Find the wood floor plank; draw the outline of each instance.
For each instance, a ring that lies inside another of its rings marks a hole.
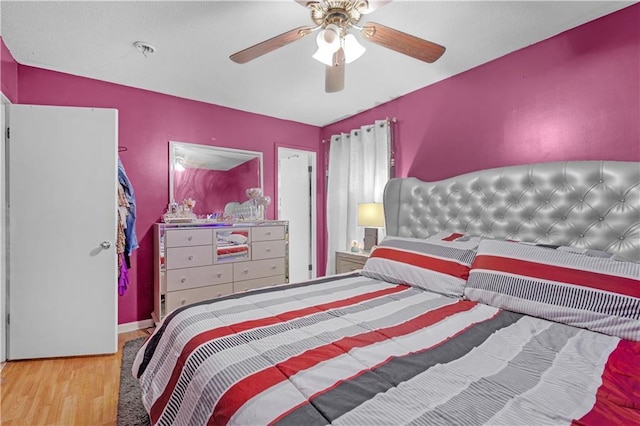
[[[14,361],[7,362],[0,374],[0,420],[2,425],[115,425],[117,418],[117,408],[122,350],[124,342],[149,335],[145,330],[119,334],[119,351],[115,354],[109,355]]]

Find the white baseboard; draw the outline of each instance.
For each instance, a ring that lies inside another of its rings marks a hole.
[[[152,319],[145,320],[133,322],[121,324],[118,325],[118,334],[122,333],[129,332],[152,327],[155,325]]]

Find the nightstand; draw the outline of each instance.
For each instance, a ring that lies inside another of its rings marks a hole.
[[[351,272],[352,271],[363,268],[366,261],[369,258],[370,252],[364,252],[336,251],[336,274]]]

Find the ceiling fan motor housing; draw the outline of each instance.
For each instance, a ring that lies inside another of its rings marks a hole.
[[[311,20],[318,26],[324,28],[329,24],[333,24],[341,28],[343,31],[355,25],[360,21],[362,14],[358,9],[367,6],[366,1],[356,0],[357,1],[341,0],[328,0],[324,2],[311,2],[307,4],[311,11]]]

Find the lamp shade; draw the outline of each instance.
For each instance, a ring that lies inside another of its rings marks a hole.
[[[358,205],[358,225],[366,227],[384,227],[384,212],[382,203],[362,203]]]
[[[349,64],[359,58],[367,49],[359,43],[353,34],[347,34],[344,38],[345,63]]]
[[[322,63],[328,66],[333,66],[333,52],[327,49],[319,47],[316,52],[312,55],[313,58]]]
[[[340,47],[341,40],[340,39],[340,29],[334,24],[329,24],[327,27],[319,32],[316,40],[318,48],[312,57],[317,60],[329,66],[333,66],[333,55]]]

